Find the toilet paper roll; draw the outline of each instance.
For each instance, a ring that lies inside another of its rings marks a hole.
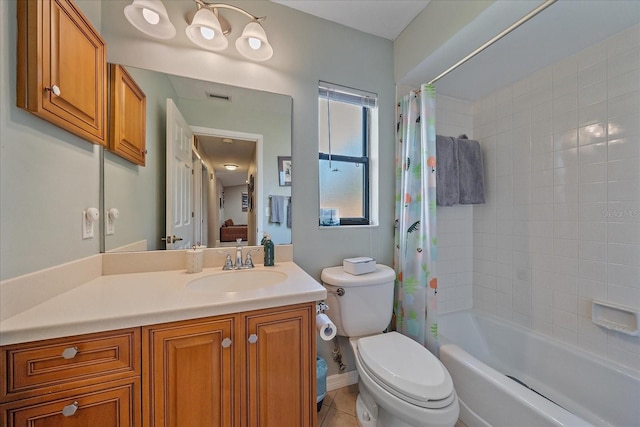
[[[337,331],[337,327],[330,319],[326,314],[321,313],[316,316],[316,328],[320,335],[320,338],[325,341],[329,341],[333,339],[336,335]]]
[[[186,267],[187,273],[198,273],[202,271],[203,267],[203,253],[202,249],[192,249],[186,251]]]

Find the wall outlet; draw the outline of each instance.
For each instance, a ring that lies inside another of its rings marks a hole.
[[[99,218],[99,211],[95,208],[89,208],[89,209],[82,211],[82,239],[90,239],[94,237],[94,224]]]

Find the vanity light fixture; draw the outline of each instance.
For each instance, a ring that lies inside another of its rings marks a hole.
[[[225,9],[238,12],[248,17],[250,21],[245,27],[241,35],[236,40],[235,45],[238,52],[248,59],[256,61],[265,61],[271,58],[273,54],[273,49],[268,40],[261,22],[267,17],[257,17],[236,6],[220,3],[207,3],[201,0],[194,0],[197,8],[186,30],[186,34],[190,41],[201,48],[212,51],[221,51],[227,48],[229,43],[227,37],[231,32],[231,24],[219,13],[219,9]],[[175,30],[168,17],[166,9],[160,0],[133,0],[132,4],[125,7],[125,15],[131,24],[140,31],[150,36],[162,39],[169,39],[175,37]]]
[[[235,171],[238,167],[238,165],[234,164],[224,164],[224,168],[230,171]]]
[[[161,39],[170,39],[174,37],[176,33],[175,28],[169,19],[168,14],[164,5],[161,0],[134,0],[131,5],[125,6],[124,13],[128,21],[138,30],[150,36]]]

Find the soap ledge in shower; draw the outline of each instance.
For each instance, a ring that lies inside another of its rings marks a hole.
[[[640,335],[640,310],[608,302],[592,300],[592,322],[607,329],[617,331],[629,335],[636,336]]]

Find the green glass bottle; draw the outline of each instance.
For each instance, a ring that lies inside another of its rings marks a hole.
[[[274,260],[275,256],[274,251],[274,245],[268,234],[265,234],[263,239],[264,261],[264,266],[274,266]]]

